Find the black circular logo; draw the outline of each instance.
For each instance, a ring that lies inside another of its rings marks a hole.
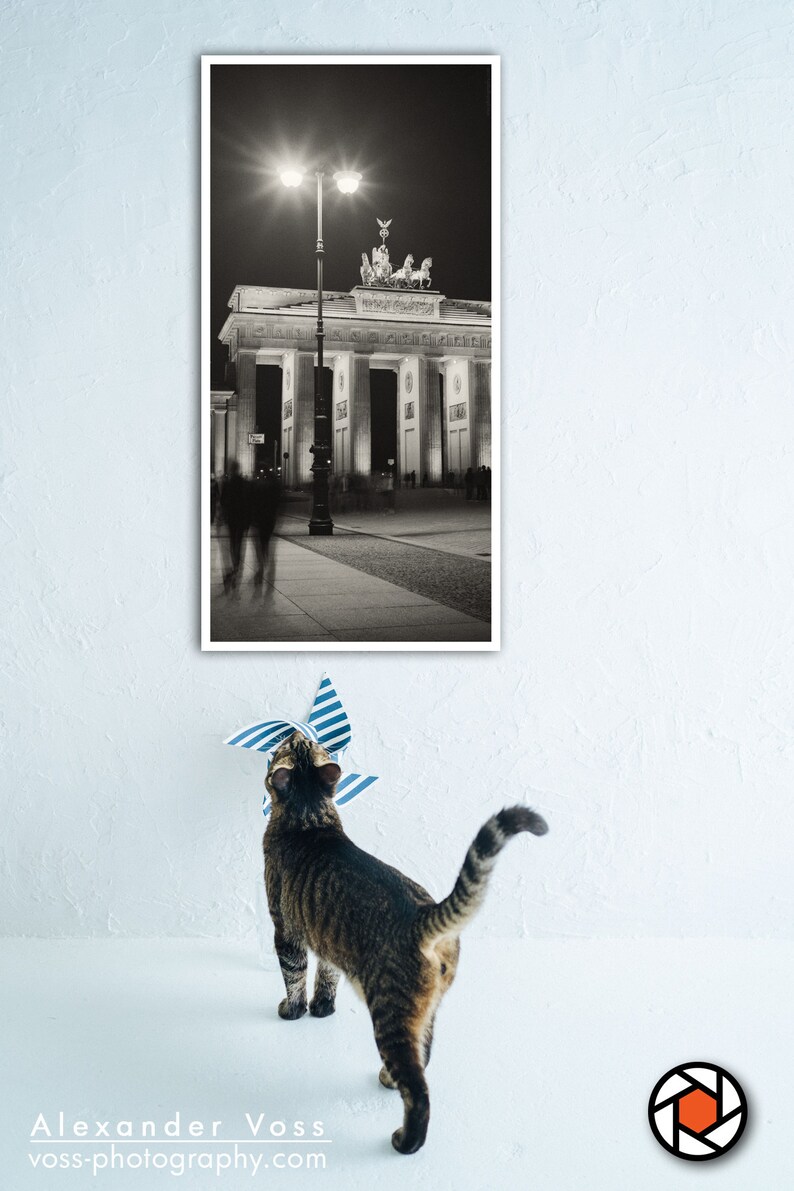
[[[649,1101],[648,1112],[651,1130],[659,1143],[677,1157],[690,1161],[707,1161],[720,1156],[734,1147],[744,1132],[748,1114],[746,1097],[739,1083],[728,1071],[712,1063],[695,1062],[673,1068],[664,1074],[654,1088]]]

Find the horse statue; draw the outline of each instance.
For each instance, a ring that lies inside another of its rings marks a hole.
[[[413,269],[414,259],[412,254],[407,255],[401,268],[394,270],[389,258],[389,253],[385,243],[372,249],[371,262],[366,253],[361,253],[361,261],[360,272],[362,285],[367,287],[384,286],[403,289],[408,288],[429,289],[431,285],[430,271],[433,261],[431,257],[424,258],[419,269]]]
[[[371,286],[375,277],[375,270],[370,263],[366,253],[361,253],[362,263],[360,270],[361,279],[364,286]]]
[[[410,284],[414,259],[410,253],[405,259],[403,266],[401,269],[395,271],[392,278],[392,284],[402,287]]]
[[[430,289],[430,269],[432,266],[432,256],[424,259],[419,270],[413,270],[410,275],[410,282],[411,286],[417,286],[421,289],[424,288],[424,282],[427,281],[427,288]]]

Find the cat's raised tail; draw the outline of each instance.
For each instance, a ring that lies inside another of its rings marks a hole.
[[[530,808],[518,805],[500,810],[482,826],[466,855],[461,871],[450,895],[437,904],[420,908],[415,927],[418,933],[420,945],[431,943],[440,937],[459,934],[482,904],[497,856],[511,837],[526,831],[540,837],[547,833],[548,827],[544,819]]]

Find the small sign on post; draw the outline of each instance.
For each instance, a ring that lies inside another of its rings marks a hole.
[[[249,432],[248,439],[249,446],[250,445],[264,444],[265,440],[265,435],[262,433]]]

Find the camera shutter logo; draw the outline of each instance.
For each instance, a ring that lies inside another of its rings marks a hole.
[[[673,1068],[658,1081],[651,1095],[648,1108],[649,1121],[652,1132],[662,1146],[677,1157],[690,1161],[707,1161],[726,1153],[738,1142],[746,1126],[748,1113],[746,1097],[737,1080],[723,1068],[710,1063],[699,1062]]]

